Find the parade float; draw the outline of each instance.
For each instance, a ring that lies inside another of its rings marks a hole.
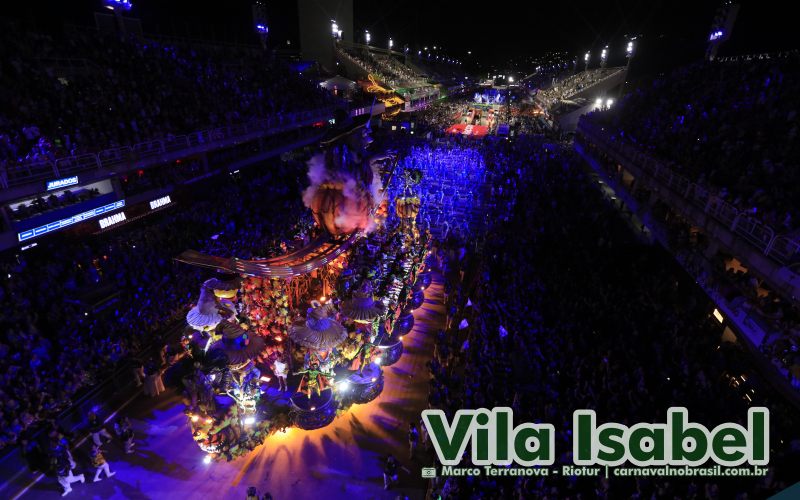
[[[403,354],[403,338],[414,326],[412,310],[421,306],[430,278],[426,264],[431,233],[416,226],[420,199],[414,200],[413,188],[422,174],[398,168],[395,155],[370,156],[367,149],[371,141],[367,121],[352,122],[331,131],[321,142],[321,151],[308,161],[309,186],[301,195],[315,222],[313,233],[302,246],[288,245],[285,253],[269,258],[245,260],[232,256],[207,255],[189,249],[175,260],[207,269],[211,277],[202,284],[196,303],[186,315],[190,332],[183,338],[189,354],[183,364],[181,376],[187,416],[196,443],[207,453],[206,460],[233,459],[260,444],[268,435],[295,427],[308,430],[324,427],[355,404],[367,404],[379,396],[384,386],[383,368],[397,362]],[[395,196],[386,188],[395,181],[404,195]]]

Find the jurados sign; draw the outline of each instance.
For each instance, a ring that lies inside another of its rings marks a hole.
[[[56,180],[48,181],[46,187],[48,192],[49,191],[62,188],[74,185],[77,185],[79,181],[78,176],[69,177]]]
[[[591,410],[576,410],[573,414],[573,460],[576,465],[595,465],[616,466],[628,463],[641,467],[666,465],[685,466],[699,466],[711,461],[722,466],[767,465],[769,461],[769,409],[762,407],[749,408],[746,427],[733,423],[723,423],[711,430],[700,424],[690,422],[687,408],[675,407],[668,409],[666,423],[639,423],[630,427],[615,423],[606,423],[598,426],[595,412]],[[506,407],[491,409],[459,410],[451,422],[442,410],[426,410],[422,412],[422,418],[441,464],[451,466],[460,464],[467,445],[471,445],[470,459],[474,465],[492,465],[549,466],[555,462],[555,427],[550,424],[523,423],[515,426],[513,422],[513,409]]]

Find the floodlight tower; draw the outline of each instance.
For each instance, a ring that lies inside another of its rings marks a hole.
[[[622,96],[625,86],[627,82],[628,74],[631,61],[634,57],[636,45],[635,42],[638,36],[627,36],[626,55],[627,60],[623,80],[619,87],[618,98]]]
[[[252,13],[255,32],[259,38],[262,48],[266,50],[269,31],[269,26],[267,20],[267,14],[264,2],[257,0],[252,4]]]
[[[590,53],[591,52],[587,51],[584,56],[584,71],[587,71],[590,58]]]
[[[715,59],[719,46],[730,38],[736,18],[738,14],[739,4],[731,0],[724,0],[717,10],[711,26],[705,58],[710,61]]]
[[[601,68],[605,68],[607,60],[608,54],[608,45],[607,45],[602,49],[601,56],[601,62],[600,66]]]

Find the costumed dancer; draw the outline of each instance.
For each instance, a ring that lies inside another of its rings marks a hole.
[[[67,449],[60,445],[55,448],[52,460],[56,473],[58,482],[64,489],[62,496],[66,496],[72,491],[71,484],[79,481],[85,484],[85,476],[82,474],[75,476],[72,471],[74,467],[74,463]]]
[[[358,357],[359,363],[358,370],[358,374],[362,375],[365,365],[369,364],[369,362],[372,358],[375,349],[377,349],[377,345],[366,340],[359,350]]]
[[[312,361],[309,368],[293,373],[293,375],[304,375],[301,381],[297,392],[305,392],[310,400],[312,391],[319,397],[322,391],[331,386],[326,377],[335,377],[335,373],[324,372],[319,369],[319,365],[316,361]]]
[[[271,366],[274,374],[277,378],[279,383],[279,390],[283,392],[288,391],[287,381],[288,370],[288,366],[285,360],[285,355],[280,353]]]
[[[134,453],[135,442],[134,441],[134,435],[131,424],[128,417],[124,417],[121,422],[115,425],[117,434],[123,442],[126,455]]]
[[[112,438],[111,434],[104,428],[103,424],[94,412],[89,412],[88,417],[88,425],[87,425],[92,437],[93,443],[98,446],[103,444],[101,437],[105,437],[110,442]]]
[[[107,478],[114,476],[116,472],[111,472],[109,466],[102,453],[99,446],[95,444],[92,448],[90,455],[90,459],[92,464],[96,469],[93,482],[99,482],[101,479],[100,475],[103,471]]]

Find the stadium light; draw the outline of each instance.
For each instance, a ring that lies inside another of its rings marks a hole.
[[[341,34],[341,29],[340,31],[338,25],[335,20],[331,20],[331,28],[332,34],[334,38],[340,38]]]
[[[391,50],[393,47],[394,43],[391,37],[390,36],[388,43],[388,48]]]
[[[112,10],[130,11],[133,5],[130,0],[103,0],[103,4],[107,9]]]
[[[605,46],[602,51],[601,54],[601,67],[605,67],[607,59],[608,53],[608,46]]]
[[[512,76],[509,76],[508,78],[508,82],[511,83],[515,82],[514,81],[514,80]]]
[[[365,38],[366,44],[369,44],[371,40],[371,36],[369,30],[365,31]]]
[[[626,53],[629,58],[632,54],[634,49],[634,43],[632,40],[627,42]]]

